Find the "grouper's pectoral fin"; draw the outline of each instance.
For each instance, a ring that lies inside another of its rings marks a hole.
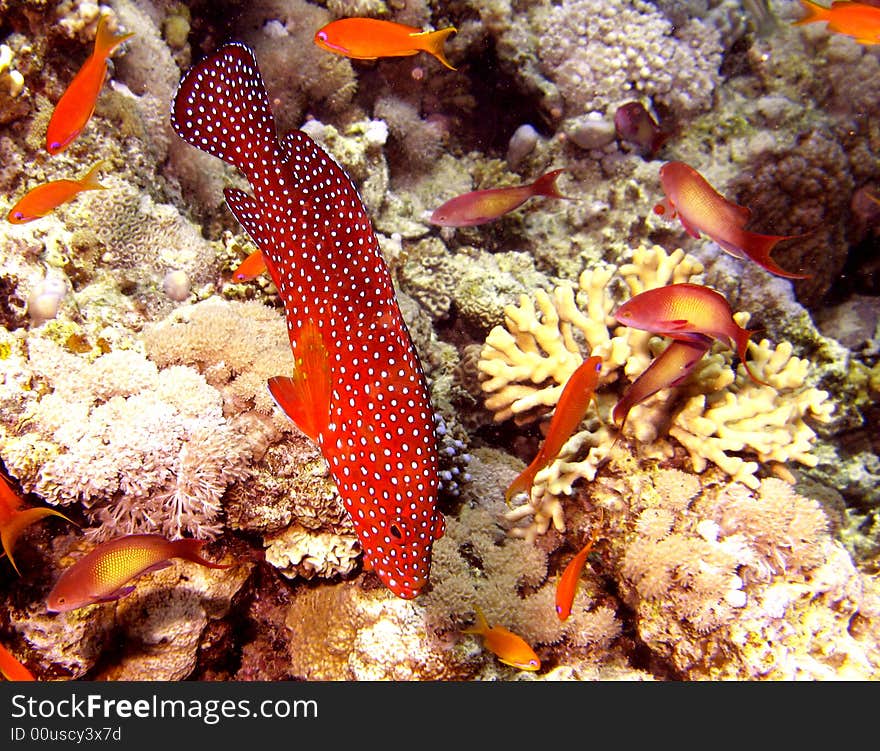
[[[293,377],[277,376],[268,379],[269,392],[279,407],[310,439],[317,443],[320,435],[326,431],[329,419],[332,387],[330,373],[329,356],[318,327],[312,320],[307,320],[292,338],[293,352],[295,359]]]

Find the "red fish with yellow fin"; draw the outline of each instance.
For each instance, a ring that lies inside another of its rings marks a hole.
[[[623,325],[693,343],[702,347],[707,336],[726,343],[736,351],[750,378],[759,385],[770,385],[756,377],[749,367],[746,357],[749,339],[755,331],[742,328],[736,324],[727,300],[718,292],[705,286],[689,283],[679,283],[647,290],[633,297],[621,305],[614,313],[616,320]],[[690,361],[690,355],[685,349],[676,354],[675,361],[680,364],[679,360]]]
[[[113,601],[131,593],[136,588],[128,582],[148,572],[163,569],[170,565],[169,558],[182,558],[212,569],[227,569],[233,564],[217,564],[206,559],[199,553],[206,541],[187,538],[170,541],[160,535],[148,534],[137,534],[116,538],[100,544],[73,565],[64,571],[46,598],[48,612],[66,612],[93,604]]]
[[[438,479],[435,425],[424,375],[395,297],[393,284],[364,206],[353,184],[337,163],[304,133],[296,129],[279,140],[267,93],[251,48],[233,42],[205,58],[185,74],[173,104],[172,123],[177,133],[189,143],[236,166],[249,181],[254,195],[226,188],[227,204],[260,250],[283,303],[295,365],[293,375],[271,377],[268,386],[277,404],[321,449],[364,552],[365,562],[397,596],[414,598],[428,581],[432,543],[444,533],[445,523],[436,506]]]
[[[681,162],[673,161],[664,164],[660,169],[660,181],[667,199],[653,207],[656,214],[662,215],[668,212],[673,219],[677,217],[688,234],[698,239],[703,233],[719,245],[725,252],[737,258],[748,258],[772,274],[793,279],[804,279],[811,275],[788,272],[776,264],[770,257],[771,250],[781,241],[800,238],[805,235],[768,235],[755,233],[744,229],[751,216],[750,210],[725,199],[693,168]]]
[[[320,29],[315,34],[314,43],[324,50],[354,59],[374,59],[383,57],[408,56],[424,51],[434,56],[447,68],[455,70],[445,57],[444,41],[457,30],[453,27],[427,32],[415,27],[379,19],[354,17],[335,20]]]
[[[473,226],[490,222],[517,208],[534,195],[565,199],[556,186],[556,179],[565,169],[557,169],[543,175],[532,183],[509,187],[488,189],[469,192],[453,198],[434,210],[430,218],[432,224],[451,227]]]
[[[120,44],[132,37],[133,33],[114,34],[107,27],[107,16],[102,14],[98,24],[93,52],[80,69],[56,105],[47,127],[46,148],[50,154],[55,155],[66,149],[80,134],[92,116],[98,96],[104,84],[107,71],[107,61]]]

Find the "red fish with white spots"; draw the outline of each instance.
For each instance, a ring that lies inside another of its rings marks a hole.
[[[364,551],[366,563],[391,591],[404,598],[414,598],[428,581],[432,544],[446,528],[436,505],[438,480],[436,438],[426,382],[394,295],[392,282],[360,196],[343,170],[304,133],[297,130],[278,140],[268,97],[251,48],[235,42],[223,47],[186,72],[175,99],[172,120],[176,132],[187,142],[236,166],[248,179],[254,195],[230,188],[225,191],[228,206],[260,249],[283,304],[296,367],[292,375],[270,378],[269,388],[278,405],[321,448]]]

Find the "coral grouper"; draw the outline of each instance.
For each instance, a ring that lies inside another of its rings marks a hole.
[[[366,565],[374,569],[388,588],[403,598],[413,598],[427,582],[433,541],[443,534],[444,522],[436,508],[437,464],[434,423],[425,380],[394,295],[391,279],[359,195],[342,169],[305,134],[296,130],[278,141],[266,91],[252,51],[241,43],[228,44],[189,70],[178,87],[172,119],[175,130],[185,141],[236,166],[248,178],[254,196],[230,188],[224,192],[230,209],[258,245],[282,299],[295,363],[293,376],[270,378],[269,387],[278,405],[320,446],[363,547]]]

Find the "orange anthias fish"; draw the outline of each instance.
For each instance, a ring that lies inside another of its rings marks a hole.
[[[8,213],[7,218],[10,223],[20,224],[28,222],[44,216],[62,204],[72,199],[82,191],[106,188],[98,182],[98,172],[103,166],[103,161],[98,161],[85,176],[77,180],[64,179],[52,181],[36,187],[31,190],[17,202]]]
[[[344,18],[329,23],[317,31],[314,38],[314,43],[323,49],[333,53],[355,59],[374,59],[382,57],[409,56],[424,51],[434,56],[447,68],[455,70],[445,57],[443,46],[447,37],[456,32],[456,28],[450,27],[435,31],[423,31],[418,28],[389,21],[366,18]]]
[[[631,385],[614,407],[611,414],[612,419],[622,432],[631,409],[662,389],[679,385],[693,370],[711,345],[711,339],[705,336],[698,335],[698,339],[694,341],[671,341],[664,351],[653,360]]]
[[[261,251],[258,249],[246,257],[232,273],[232,278],[237,282],[244,282],[252,280],[263,273],[266,272],[267,268]]]
[[[598,538],[598,534],[604,514],[600,510],[599,522],[594,525],[590,539],[568,564],[559,579],[556,590],[555,607],[558,618],[563,621],[569,617],[581,574],[586,564],[587,557],[593,548]]]
[[[0,643],[0,674],[8,681],[34,681],[36,680],[32,673],[4,646]]]
[[[512,481],[505,494],[505,499],[509,505],[512,498],[521,491],[530,496],[535,475],[555,457],[572,434],[574,429],[583,418],[584,414],[594,395],[602,365],[601,357],[591,356],[578,367],[566,383],[555,409],[545,438],[534,460]]]
[[[0,539],[4,553],[8,558],[16,572],[20,574],[12,554],[18,539],[22,532],[33,523],[47,516],[57,516],[73,524],[76,524],[61,513],[53,509],[44,507],[37,507],[25,508],[23,499],[13,488],[8,479],[0,472]]]
[[[46,149],[52,155],[62,152],[79,136],[93,113],[97,98],[104,84],[107,71],[107,60],[121,43],[132,37],[134,33],[115,34],[107,29],[107,16],[102,15],[98,23],[93,53],[85,62],[57,103],[47,128],[46,141]]]
[[[81,559],[64,571],[47,597],[46,604],[49,612],[64,612],[84,607],[92,604],[113,601],[131,593],[135,587],[127,584],[130,580],[148,572],[163,569],[170,565],[169,558],[182,558],[212,569],[225,569],[234,565],[213,563],[200,555],[200,550],[206,541],[186,538],[170,541],[160,535],[138,534],[120,537],[100,544]]]
[[[732,316],[732,312],[726,299],[720,293],[705,286],[689,283],[679,283],[648,290],[635,296],[620,306],[614,313],[616,320],[623,325],[685,341],[689,341],[701,345],[706,336],[729,344],[737,353],[751,379],[760,385],[769,385],[756,377],[749,367],[746,358],[748,340],[755,330],[747,330],[737,325]]]
[[[441,226],[472,226],[490,222],[517,208],[532,196],[543,196],[563,199],[568,198],[559,192],[555,184],[556,179],[565,169],[557,169],[545,174],[530,184],[501,188],[488,189],[469,192],[451,199],[433,211],[429,221],[433,224]]]
[[[477,622],[474,626],[461,630],[466,634],[475,634],[481,636],[485,647],[495,654],[501,662],[521,670],[536,671],[541,667],[540,659],[524,639],[502,626],[490,626],[480,608],[475,606]]]
[[[681,162],[674,161],[664,164],[660,169],[660,178],[666,199],[654,207],[654,212],[661,215],[670,210],[672,219],[677,216],[687,233],[698,239],[702,232],[719,245],[724,251],[737,258],[748,258],[771,273],[787,278],[798,279],[807,278],[811,275],[790,273],[778,266],[770,257],[770,252],[778,242],[803,237],[803,234],[782,236],[758,234],[744,229],[751,215],[750,209],[729,201],[722,196],[693,168]]]
[[[383,258],[369,216],[351,180],[329,155],[298,129],[278,139],[268,96],[251,48],[233,42],[205,58],[185,74],[175,98],[171,123],[185,141],[239,168],[254,192],[226,189],[226,203],[259,248],[282,301],[295,365],[293,376],[274,376],[267,384],[276,403],[321,449],[364,552],[364,561],[395,594],[413,599],[428,581],[433,542],[442,535],[446,526],[437,505],[438,474],[435,424],[424,374],[395,297],[391,274]]]
[[[852,37],[861,44],[880,44],[880,7],[859,2],[834,0],[829,8],[807,0],[801,0],[801,4],[807,12],[807,16],[793,23],[797,25],[828,21],[828,30]]]

